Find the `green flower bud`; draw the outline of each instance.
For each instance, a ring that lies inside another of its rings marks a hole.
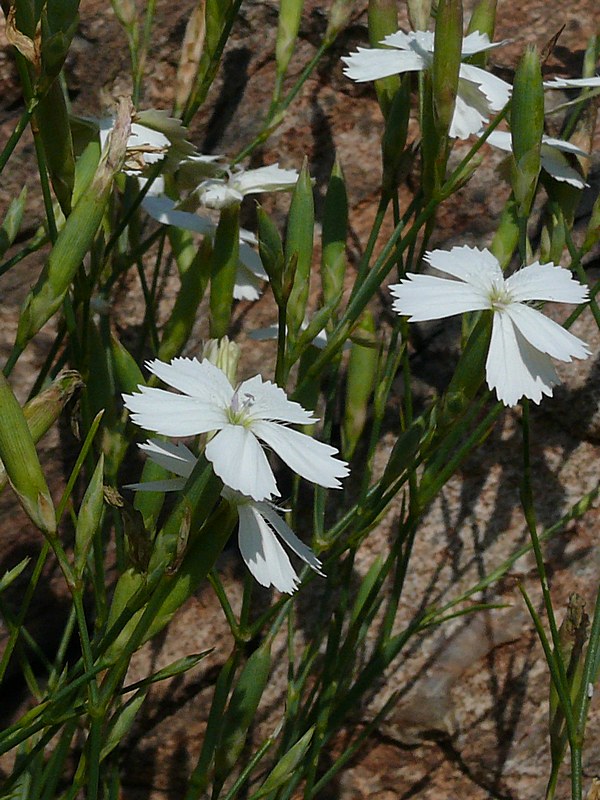
[[[541,144],[544,121],[544,95],[539,56],[535,48],[528,47],[518,66],[514,79],[511,113],[511,125],[513,160],[512,173],[513,191],[522,214],[528,214],[536,190],[541,164]]]
[[[463,17],[462,0],[440,0],[436,18],[432,75],[433,102],[435,127],[438,134],[442,139],[446,138],[453,118],[458,87],[459,71],[461,62],[463,31]]]

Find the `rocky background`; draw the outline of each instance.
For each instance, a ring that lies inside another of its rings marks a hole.
[[[349,726],[365,726],[393,690],[402,692],[397,707],[339,779],[323,792],[323,798],[451,800],[531,800],[542,796],[549,769],[547,726],[548,675],[539,644],[517,588],[520,580],[538,600],[534,561],[525,556],[485,595],[485,601],[507,603],[506,609],[470,616],[420,638],[372,691]],[[419,531],[398,629],[420,608],[452,599],[506,559],[527,537],[519,503],[520,458],[518,413],[505,413],[481,451],[449,482],[428,513]],[[209,586],[183,608],[166,632],[137,655],[130,677],[132,681],[183,655],[214,647],[214,653],[186,676],[155,687],[130,738],[123,764],[123,800],[174,800],[181,797],[199,751],[214,680],[228,653],[228,627]],[[372,85],[355,85],[343,76],[340,56],[367,42],[366,2],[357,2],[349,25],[307,83],[285,121],[252,161],[299,168],[305,155],[315,178],[318,209],[336,152],[342,164],[349,189],[352,228],[349,246],[351,269],[363,249],[378,200],[381,120]],[[564,386],[533,413],[534,477],[540,524],[551,525],[583,494],[600,483],[600,378],[597,357],[563,368]],[[273,55],[278,3],[273,0],[246,0],[206,106],[196,117],[189,136],[201,152],[233,155],[253,137],[268,106],[274,73]],[[563,29],[545,68],[548,75],[579,75],[586,43],[600,29],[600,11],[596,0],[527,0],[522,4],[499,0],[496,38],[511,41],[492,53],[493,70],[508,81],[527,42],[543,46]],[[75,114],[99,116],[131,88],[126,40],[107,0],[82,0],[81,26],[66,64],[66,75]],[[440,210],[433,245],[488,245],[508,191],[496,174],[499,157],[486,147],[486,159],[470,184]],[[600,573],[599,510],[595,505],[581,520],[571,523],[548,544],[547,559],[555,607],[565,607],[570,592],[579,591],[592,606]],[[193,2],[158,0],[142,106],[170,109],[181,40]],[[23,238],[36,229],[42,218],[31,140],[25,137],[0,179],[0,216],[25,183],[31,189]],[[12,346],[20,304],[40,270],[44,255],[37,254],[0,278],[0,356],[4,359]],[[62,626],[67,605],[60,576],[49,568],[35,602],[30,630],[51,652]],[[7,490],[0,498],[0,573],[41,546]],[[414,367],[423,399],[442,387],[457,349],[452,333],[435,337],[424,358],[415,352]],[[8,138],[22,110],[18,78],[0,23],[0,145]],[[40,445],[55,497],[60,493],[73,456],[72,437],[66,428],[53,430]],[[326,27],[325,4],[307,0],[292,77],[309,61]],[[24,400],[54,337],[51,324],[30,345],[13,375],[19,397]],[[280,718],[286,644],[280,643],[282,656],[263,704],[257,737],[273,730]],[[113,312],[120,334],[142,321],[136,283],[132,278],[118,288]],[[255,305],[238,304],[234,331],[243,345],[248,331],[274,320],[268,294]],[[398,509],[394,509],[366,542],[356,565],[361,572],[395,534]],[[25,690],[16,666],[0,700],[0,725],[24,710]],[[587,786],[600,771],[600,713],[594,702],[584,765]],[[232,600],[240,597],[243,567],[234,548],[223,556],[221,566]],[[241,377],[269,369],[272,345],[245,347]],[[600,338],[592,319],[582,316],[573,331],[600,353]],[[598,187],[600,160],[595,158],[581,211],[582,225]],[[298,604],[304,627],[326,622],[326,608],[316,620],[313,597]],[[377,313],[385,325],[390,303],[382,290]],[[380,454],[383,461],[395,438],[392,420]],[[166,284],[161,301],[167,306],[178,287]],[[207,330],[199,317],[196,344],[200,343]],[[592,253],[586,268],[598,270],[598,256]],[[285,198],[271,207],[283,217]],[[398,23],[408,28],[402,7]],[[7,632],[0,626],[0,649]]]

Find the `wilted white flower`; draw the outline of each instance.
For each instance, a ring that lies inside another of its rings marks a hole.
[[[209,218],[190,212],[177,209],[177,203],[166,195],[156,191],[152,186],[150,192],[143,198],[142,207],[153,219],[162,224],[169,225],[193,232],[213,237],[216,231],[216,223]],[[239,230],[239,263],[236,275],[233,295],[236,300],[258,300],[261,293],[261,281],[268,281],[268,276],[254,247],[258,244],[256,237],[253,233],[244,229]],[[164,191],[164,183],[158,182],[158,187]]]
[[[350,78],[358,82],[370,81],[405,72],[426,70],[431,68],[433,63],[434,34],[428,31],[404,32],[398,31],[385,37],[380,43],[394,49],[375,48],[371,49],[359,48],[357,52],[342,58],[346,65],[344,72]],[[461,64],[455,109],[449,132],[449,136],[464,139],[479,131],[483,124],[488,121],[490,113],[501,110],[509,100],[512,88],[505,81],[486,71],[471,64]],[[490,43],[488,35],[478,32],[474,32],[463,38],[462,51],[463,58],[498,47],[506,42]]]
[[[207,360],[176,358],[169,364],[156,360],[146,363],[147,368],[165,383],[183,393],[179,394],[152,387],[139,386],[140,393],[124,396],[124,401],[132,416],[132,420],[141,427],[167,436],[182,437],[217,431],[206,446],[205,455],[224,484],[256,500],[263,500],[280,494],[261,442],[276,452],[291,469],[308,480],[328,488],[340,488],[340,479],[349,473],[346,463],[334,457],[337,450],[281,423],[308,425],[318,421],[299,404],[289,400],[282,389],[258,376],[242,382],[235,390],[223,372]]]
[[[182,126],[181,121],[170,117],[166,111],[148,110],[135,113],[132,120],[131,131],[127,144],[123,173],[131,175],[139,175],[149,166],[162,160],[168,155],[173,154],[175,163],[195,153],[195,149],[185,138],[188,130]],[[103,149],[106,141],[114,126],[115,117],[107,117],[97,121],[101,146]]]
[[[241,202],[246,195],[265,192],[289,190],[295,186],[299,177],[296,170],[282,169],[276,164],[253,169],[241,169],[232,171],[226,178],[215,178],[204,181],[198,186],[195,192],[200,203],[208,208],[219,209]]]
[[[280,592],[291,593],[298,587],[298,577],[279,539],[304,562],[322,576],[321,563],[312,550],[300,540],[278,513],[274,505],[265,501],[257,501],[225,486],[221,494],[237,510],[239,522],[238,533],[238,543],[243,560],[254,577],[262,586],[268,587],[272,585]],[[175,444],[156,440],[151,440],[139,446],[152,460],[179,477],[130,485],[126,488],[142,491],[181,491],[194,468],[197,460],[193,453],[182,443]]]
[[[564,182],[581,189],[587,185],[579,172],[570,165],[564,153],[573,154],[580,157],[589,157],[589,154],[570,142],[543,135],[540,154],[542,167],[556,180]],[[511,134],[508,132],[495,130],[490,133],[486,141],[491,145],[507,152],[512,152]]]
[[[536,300],[579,304],[587,299],[587,288],[576,281],[568,270],[550,263],[542,264],[537,262],[524,267],[505,279],[497,259],[486,249],[453,247],[450,251],[438,250],[425,254],[425,260],[439,271],[450,275],[451,279],[419,274],[409,274],[406,279],[389,288],[396,299],[392,307],[400,314],[409,316],[411,322],[434,320],[470,311],[489,310],[493,312],[492,333],[486,364],[486,381],[505,405],[515,405],[524,395],[538,404],[543,395],[551,396],[553,386],[560,382],[550,357],[569,362],[574,358],[585,359],[590,353],[588,345],[526,303]]]

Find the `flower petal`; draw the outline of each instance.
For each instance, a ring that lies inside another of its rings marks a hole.
[[[289,189],[296,185],[299,175],[295,169],[282,169],[277,163],[253,169],[242,170],[232,175],[229,182],[230,186],[244,196],[248,194]]]
[[[456,97],[454,112],[449,130],[450,138],[466,139],[475,134],[489,121],[489,114],[490,110],[483,94],[474,84],[465,83],[462,87],[459,80],[459,92]]]
[[[248,410],[248,416],[253,420],[275,420],[297,424],[314,424],[317,420],[310,411],[305,410],[299,403],[289,400],[282,389],[269,381],[263,381],[262,376],[258,375],[241,383],[237,391],[239,398],[243,400],[246,396],[252,400]]]
[[[240,261],[236,270],[235,281],[233,292],[233,296],[235,300],[240,300],[255,301],[260,298],[262,291],[260,280]]]
[[[600,76],[592,76],[594,77],[573,79],[555,78],[552,80],[544,82],[544,88],[553,89],[576,88],[588,88],[600,87]]]
[[[179,476],[187,479],[191,474],[197,462],[197,458],[185,444],[168,442],[153,439],[143,444],[139,444],[139,449],[147,453],[150,459],[158,465]]]
[[[565,155],[556,149],[552,149],[542,142],[541,153],[541,164],[548,174],[556,180],[565,182],[579,189],[583,189],[587,185],[581,174],[573,167],[569,163]]]
[[[256,500],[263,500],[279,494],[273,473],[263,449],[252,432],[240,425],[228,424],[206,445],[205,456],[213,465],[213,469],[225,485]]]
[[[513,300],[517,301],[542,300],[578,304],[584,302],[588,299],[588,289],[574,278],[570,271],[550,262],[545,264],[535,262],[513,273],[506,281],[506,286]]]
[[[503,273],[497,260],[489,250],[469,247],[465,245],[453,247],[450,251],[440,249],[427,252],[424,258],[431,266],[440,271],[458,278],[487,293],[493,285],[494,280],[499,281],[503,280]]]
[[[553,387],[559,380],[549,356],[536,349],[524,339],[515,328],[509,316],[502,312],[496,312],[493,319],[492,333],[486,365],[486,378],[489,388],[495,390],[499,400],[508,406],[515,406],[524,395],[538,405],[543,395],[551,396]]]
[[[168,364],[157,359],[146,363],[146,367],[166,384],[208,404],[214,404],[221,407],[227,408],[231,401],[234,391],[224,372],[205,358],[201,363],[195,358],[175,358]]]
[[[217,226],[209,219],[198,215],[194,213],[177,210],[175,201],[165,195],[147,195],[142,202],[142,206],[147,213],[155,220],[161,224],[173,226],[186,230],[199,233],[205,235],[214,235]]]
[[[512,145],[511,132],[499,130],[496,129],[489,134],[486,140],[487,143],[506,152],[512,152]]]
[[[186,478],[174,478],[172,479],[168,479],[152,481],[148,481],[140,483],[129,484],[125,484],[124,487],[125,488],[137,491],[151,491],[158,492],[179,491],[183,489],[186,483]]]
[[[550,148],[559,150],[568,153],[572,153],[580,157],[590,158],[590,153],[588,153],[569,141],[555,138],[549,136],[543,135],[542,140],[542,150],[545,150],[545,145]]]
[[[542,313],[523,304],[515,303],[508,306],[502,313],[508,315],[521,335],[537,350],[559,360],[570,362],[573,357],[584,359],[591,355],[591,352],[586,344],[554,321],[546,317]]]
[[[382,44],[402,50],[411,50],[416,53],[422,55],[426,59],[423,66],[429,66],[434,47],[434,33],[429,31],[413,31],[406,33],[400,30],[396,32],[388,35],[382,40]]]
[[[461,281],[447,279],[429,275],[409,274],[401,283],[389,286],[390,290],[396,299],[393,304],[393,309],[399,314],[409,316],[409,321],[414,322],[435,320],[470,311],[490,309],[490,301],[485,295],[469,284]]]
[[[411,71],[418,71],[427,67],[424,58],[415,52],[404,50],[387,50],[380,48],[367,49],[358,47],[357,52],[341,58],[346,65],[343,71],[347,77],[358,82],[365,82]]]
[[[510,98],[512,90],[512,86],[492,73],[471,64],[461,64],[459,75],[459,94],[461,94],[461,84],[468,82],[478,87],[480,92],[485,96],[488,110],[495,111],[502,110]]]
[[[350,473],[346,462],[332,457],[339,452],[336,448],[311,438],[305,434],[272,422],[264,421],[257,421],[252,424],[252,431],[273,449],[290,468],[301,476],[319,485],[329,488],[340,488],[342,483],[337,479],[345,477]]]
[[[132,421],[144,429],[168,436],[183,437],[220,429],[228,421],[224,409],[196,398],[177,394],[162,389],[139,386],[140,392],[123,396],[125,407],[130,411]]]
[[[479,31],[475,31],[463,38],[462,47],[462,56],[463,58],[477,53],[487,51],[507,44],[511,40],[503,40],[499,42],[491,43],[488,35]]]
[[[252,575],[263,586],[268,587],[272,585],[279,591],[292,594],[298,585],[298,578],[287,555],[277,540],[274,533],[258,511],[252,504],[240,504],[238,508],[239,524],[238,540],[241,555]]]
[[[300,558],[316,572],[320,575],[325,576],[321,569],[321,561],[317,558],[312,549],[299,539],[293,531],[271,505],[265,502],[261,502],[256,505],[257,509],[288,547]]]

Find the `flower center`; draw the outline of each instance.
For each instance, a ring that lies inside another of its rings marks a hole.
[[[245,427],[249,427],[251,422],[251,418],[248,412],[255,401],[254,395],[245,392],[240,398],[239,387],[234,393],[227,411],[228,419],[231,424],[240,425]]]
[[[500,282],[494,282],[494,283],[490,290],[489,297],[490,306],[493,311],[503,311],[506,307],[514,302],[510,292],[506,287],[504,281]]]

